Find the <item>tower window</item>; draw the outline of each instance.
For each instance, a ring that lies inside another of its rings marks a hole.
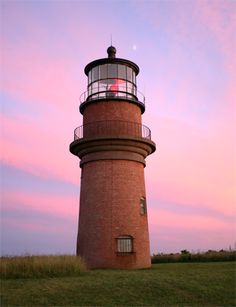
[[[118,67],[117,64],[108,64],[108,78],[117,78],[118,73],[117,70]]]
[[[132,83],[132,69],[129,67],[127,67],[127,80],[131,81]]]
[[[121,79],[126,79],[126,66],[124,65],[118,65],[118,78]]]
[[[146,199],[143,197],[141,197],[140,200],[140,213],[141,215],[145,215],[147,210],[146,209]]]
[[[99,67],[97,66],[93,68],[92,71],[92,82],[98,80],[99,78]]]
[[[123,236],[119,236],[117,239],[117,252],[120,253],[132,253],[133,251],[133,238],[131,236],[125,235]]]
[[[101,65],[100,68],[100,79],[106,79],[107,77],[107,64],[103,64],[105,65]]]

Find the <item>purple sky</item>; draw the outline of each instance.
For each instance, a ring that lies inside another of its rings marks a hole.
[[[118,57],[129,59],[138,64],[141,70],[138,79],[138,89],[146,95],[146,111],[143,117],[143,123],[152,129],[152,139],[158,144],[156,153],[147,158],[147,166],[145,170],[151,247],[152,253],[178,251],[185,249],[197,251],[235,247],[235,155],[236,47],[235,35],[236,27],[236,1],[172,1],[1,1],[1,99],[3,103],[1,110],[1,254],[43,253],[75,253],[78,217],[80,178],[79,160],[69,153],[69,144],[73,139],[73,129],[82,124],[82,117],[78,110],[80,94],[86,90],[87,80],[83,70],[88,62],[106,56],[106,50],[110,43],[111,33]]]

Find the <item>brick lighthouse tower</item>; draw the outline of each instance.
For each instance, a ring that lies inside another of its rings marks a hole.
[[[151,129],[141,124],[141,116],[145,110],[144,97],[137,91],[136,78],[139,72],[139,67],[134,63],[126,59],[116,58],[116,48],[111,46],[107,49],[108,57],[96,60],[88,64],[85,68],[85,73],[88,77],[87,91],[81,97],[80,112],[83,116],[83,125],[75,129],[74,140],[70,145],[70,152],[80,158],[81,178],[79,224],[77,247],[77,254],[83,257],[89,266],[93,268],[145,268],[150,266],[150,252],[144,174],[145,158],[155,151],[155,144],[151,139]]]

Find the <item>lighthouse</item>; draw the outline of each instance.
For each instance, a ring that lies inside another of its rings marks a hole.
[[[116,57],[116,48],[111,46],[107,50],[108,56],[91,62],[83,69],[88,79],[87,90],[82,94],[79,109],[83,117],[83,125],[74,130],[74,140],[70,145],[70,152],[80,158],[81,176],[79,218],[77,245],[77,254],[81,256],[91,268],[147,268],[151,266],[147,208],[147,201],[145,188],[144,169],[146,165],[145,158],[156,150],[156,145],[151,139],[151,130],[142,124],[142,115],[145,110],[145,97],[138,91],[136,79],[140,68],[132,61]]]

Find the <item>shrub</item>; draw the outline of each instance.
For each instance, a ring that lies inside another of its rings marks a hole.
[[[181,251],[180,260],[179,258],[180,262],[187,262],[191,261],[191,253],[187,250],[183,250]]]

